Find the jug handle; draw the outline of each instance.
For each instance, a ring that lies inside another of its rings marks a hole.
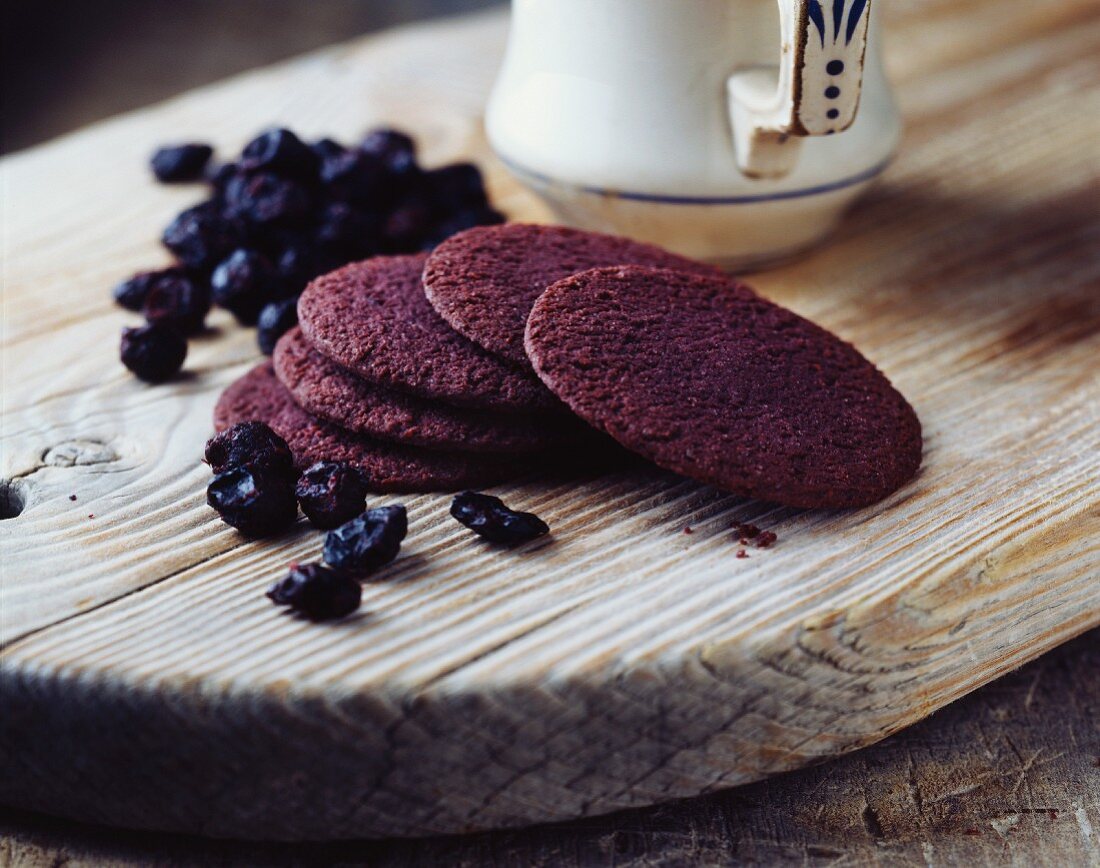
[[[748,177],[777,178],[789,174],[797,163],[801,137],[833,134],[849,128],[856,118],[862,84],[871,0],[779,0],[782,48],[777,85],[775,67],[742,69],[728,79],[727,89],[735,152],[740,170]]]

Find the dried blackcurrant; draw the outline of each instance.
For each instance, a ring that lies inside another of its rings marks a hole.
[[[206,175],[207,182],[219,193],[223,190],[230,180],[240,172],[239,168],[235,163],[229,162],[208,168]]]
[[[261,463],[233,467],[217,474],[207,488],[207,503],[219,513],[223,521],[250,537],[270,536],[283,530],[296,520],[297,506],[293,485],[286,476]]]
[[[162,241],[167,248],[178,257],[181,262],[192,269],[204,271],[211,269],[241,243],[242,235],[239,227],[230,219],[221,213],[216,202],[207,202],[181,212],[163,232]]]
[[[411,252],[420,249],[432,228],[434,215],[432,205],[421,197],[407,197],[387,216],[383,228],[383,237],[386,248],[395,253]]]
[[[326,534],[323,550],[324,561],[332,567],[361,576],[369,573],[392,561],[398,554],[401,543],[407,532],[407,515],[404,505],[394,505],[372,509]]]
[[[451,515],[463,525],[491,542],[510,545],[521,544],[549,533],[548,525],[532,513],[514,511],[506,507],[498,497],[467,491],[455,497],[450,508]]]
[[[213,152],[212,148],[205,144],[190,143],[177,146],[162,147],[156,151],[151,159],[152,170],[157,180],[163,183],[185,182],[198,180],[202,178],[204,170]]]
[[[360,607],[362,588],[358,581],[344,573],[328,569],[319,564],[291,564],[288,576],[269,588],[267,595],[276,605],[284,605],[314,621],[334,620],[346,616]]]
[[[125,328],[122,333],[120,348],[120,357],[123,364],[140,379],[150,383],[159,383],[169,380],[180,371],[187,354],[187,341],[179,332],[169,326],[153,324],[135,328]]]
[[[214,473],[218,474],[235,467],[262,465],[292,484],[295,478],[293,456],[285,440],[266,424],[259,421],[250,421],[237,424],[216,435],[207,442],[204,457]]]
[[[141,312],[147,296],[152,287],[163,278],[181,276],[186,273],[183,269],[176,267],[172,267],[160,270],[140,272],[120,283],[114,289],[112,295],[116,302],[123,307],[136,312]]]
[[[326,137],[311,143],[309,146],[317,158],[321,161],[327,158],[335,156],[347,150],[343,145],[330,138]]]
[[[169,325],[184,335],[193,335],[202,332],[211,304],[209,287],[203,279],[181,274],[166,275],[154,282],[146,295],[142,309],[144,316],[149,323]]]
[[[248,143],[242,152],[240,166],[247,171],[265,171],[309,181],[316,177],[318,162],[318,156],[290,130],[282,128],[273,128],[265,131]]]
[[[362,474],[353,466],[347,463],[322,461],[311,466],[299,477],[296,488],[296,495],[303,512],[313,526],[324,529],[336,528],[362,513],[366,505],[367,487]]]
[[[277,260],[276,267],[285,287],[291,290],[296,295],[301,293],[310,280],[339,266],[342,261],[332,252],[317,245],[315,241],[304,240],[298,243],[291,243],[280,251]]]
[[[334,253],[344,254],[349,258],[364,258],[374,252],[375,247],[371,240],[378,230],[377,223],[373,221],[363,212],[343,202],[334,202],[325,206],[318,216],[315,239],[318,244]]]
[[[470,163],[456,163],[426,173],[423,182],[433,200],[439,209],[448,213],[457,211],[486,207],[488,202],[481,173],[477,166]]]
[[[413,139],[406,134],[392,129],[381,128],[370,131],[359,148],[364,152],[379,159],[383,164],[388,172],[394,175],[405,175],[417,171],[416,148]]]
[[[226,206],[230,214],[253,224],[295,225],[304,221],[310,214],[312,207],[310,195],[306,188],[295,181],[266,172],[251,175],[237,174],[227,182],[224,191]]]
[[[266,305],[261,309],[257,322],[257,340],[260,351],[267,355],[271,355],[280,337],[296,325],[298,321],[297,308],[297,296],[272,302]]]
[[[215,268],[210,280],[213,302],[232,312],[239,322],[248,325],[254,324],[263,306],[274,298],[278,297],[281,287],[281,281],[272,264],[258,252],[242,248],[235,251]]]
[[[339,199],[361,202],[369,202],[380,194],[386,181],[385,168],[377,158],[359,151],[348,150],[325,159],[320,169],[320,179],[330,194]]]

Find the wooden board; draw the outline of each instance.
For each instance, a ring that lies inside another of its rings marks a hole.
[[[545,217],[487,154],[478,119],[506,32],[497,15],[433,25],[352,44],[186,96],[4,160],[3,501],[2,534],[0,800],[107,823],[248,837],[323,838],[453,831],[597,813],[726,787],[868,745],[1100,621],[1100,497],[1098,493],[1100,310],[1099,16],[1092,0],[1037,4],[1023,0],[927,0],[891,6],[890,59],[910,127],[898,162],[825,250],[754,280],[762,291],[856,342],[914,402],[927,430],[925,467],[916,482],[874,510],[824,513],[774,509],[654,472],[621,474],[564,486],[531,479],[500,492],[547,517],[555,537],[522,556],[479,549],[446,515],[446,496],[408,497],[412,530],[400,562],[365,594],[365,614],[341,626],[313,626],[279,616],[261,594],[289,560],[316,556],[321,538],[304,528],[278,543],[244,543],[203,506],[206,471],[197,461],[216,393],[254,360],[252,337],[219,318],[220,334],[193,344],[188,379],[172,387],[143,388],[118,367],[113,346],[125,316],[110,305],[106,288],[132,270],[157,263],[156,232],[194,193],[154,188],[141,167],[150,149],[165,139],[206,135],[228,150],[274,119],[311,133],[349,136],[379,120],[415,130],[430,162],[470,155],[488,166],[497,200],[516,219]],[[738,561],[732,522],[751,520],[780,533],[777,547]]]
[[[1100,630],[1093,630],[878,744],[822,765],[711,795],[604,816],[516,830],[417,839],[287,844],[214,840],[89,826],[25,811],[0,810],[0,863],[17,868],[126,868],[155,865],[159,868],[293,868],[314,865],[368,866],[375,868],[514,866],[661,868],[688,866],[793,866],[823,868],[862,866],[1016,866],[1058,868],[1100,865]]]

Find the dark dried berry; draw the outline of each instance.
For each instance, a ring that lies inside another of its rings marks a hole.
[[[291,483],[295,479],[293,456],[285,440],[263,422],[250,421],[236,424],[210,439],[206,444],[204,457],[214,473],[218,474],[235,467],[262,465]]]
[[[297,308],[297,296],[269,303],[260,312],[257,322],[257,340],[259,348],[264,354],[269,355],[274,351],[275,345],[280,337],[296,325],[298,321]]]
[[[352,465],[342,462],[322,462],[312,465],[299,477],[296,487],[296,494],[303,513],[314,526],[324,529],[336,528],[362,513],[366,505],[367,487],[362,474]]]
[[[478,167],[470,163],[457,163],[431,171],[424,176],[423,183],[439,209],[448,213],[452,212],[487,207],[488,201],[481,172]]]
[[[517,512],[507,508],[499,498],[475,492],[467,491],[455,497],[450,508],[450,514],[463,525],[491,542],[512,545],[529,541],[549,533],[549,526],[532,513]]]
[[[232,312],[239,322],[246,325],[254,324],[262,307],[280,294],[281,280],[271,263],[260,254],[252,250],[242,248],[235,251],[216,267],[211,277],[211,291],[214,303]]]
[[[372,509],[326,534],[323,550],[324,561],[332,567],[358,575],[365,575],[392,561],[398,554],[401,542],[407,533],[407,517],[405,508],[402,504]]]
[[[362,212],[342,202],[334,202],[325,206],[319,215],[315,236],[316,242],[331,251],[345,254],[349,258],[364,258],[374,252],[373,237],[377,231],[377,224]]]
[[[383,228],[383,237],[387,249],[395,253],[413,252],[420,249],[433,227],[433,207],[426,201],[418,197],[408,197],[387,216]]]
[[[333,620],[347,615],[359,608],[361,601],[362,587],[355,579],[343,573],[327,569],[319,564],[291,564],[289,575],[269,588],[267,595],[276,605],[284,605],[314,621]]]
[[[276,262],[276,270],[285,286],[292,288],[296,294],[302,292],[315,274],[316,264],[315,252],[308,243],[303,241],[289,244],[278,251]]]
[[[380,128],[371,131],[365,138],[360,147],[362,151],[380,160],[388,172],[394,175],[404,175],[417,172],[416,149],[413,139],[406,134],[392,129]]]
[[[240,244],[242,239],[240,228],[231,220],[220,213],[216,203],[208,202],[181,212],[162,234],[162,243],[187,266],[196,270],[208,271]]]
[[[136,312],[140,312],[147,296],[152,287],[163,278],[181,276],[186,273],[182,268],[175,267],[160,270],[139,272],[127,280],[117,284],[112,293],[114,300],[123,307]]]
[[[153,284],[146,296],[142,310],[147,322],[172,326],[183,335],[193,335],[202,331],[211,305],[209,287],[200,279],[181,274],[164,276]]]
[[[359,202],[369,202],[379,196],[386,181],[386,170],[377,158],[359,151],[345,151],[326,159],[321,166],[320,179],[330,194],[338,198]]]
[[[344,152],[348,149],[338,142],[330,138],[326,137],[309,144],[309,146],[317,158],[322,161],[327,158],[332,157]]]
[[[223,520],[247,536],[254,537],[268,536],[280,532],[296,520],[297,506],[292,482],[266,465],[253,464],[234,467],[217,474],[207,489],[207,503],[219,513]]]
[[[151,160],[152,171],[159,182],[166,183],[194,181],[202,178],[204,170],[214,150],[207,144],[190,143],[177,146],[164,147],[157,150]]]
[[[226,203],[229,213],[251,223],[290,225],[300,224],[309,215],[313,205],[309,193],[300,183],[269,173],[261,173],[252,175],[237,174],[227,182],[224,192]]]
[[[228,182],[240,172],[239,168],[236,163],[228,162],[212,167],[207,170],[206,177],[207,182],[217,191],[223,191]]]
[[[273,128],[265,131],[248,143],[242,152],[240,166],[247,171],[263,171],[306,180],[313,180],[316,176],[318,165],[317,155],[292,132],[283,128]]]
[[[167,325],[147,325],[140,327],[123,329],[120,347],[120,357],[123,364],[140,379],[150,383],[159,383],[169,380],[180,371],[187,354],[187,341],[179,332]]]
[[[504,215],[494,209],[486,207],[472,210],[461,211],[437,223],[429,232],[422,242],[422,249],[430,250],[448,238],[457,233],[476,226],[503,224],[506,220]]]
[[[279,252],[276,268],[285,287],[295,295],[300,294],[312,279],[337,267],[344,262],[332,251],[321,248],[314,242],[304,241],[299,243],[292,243]]]

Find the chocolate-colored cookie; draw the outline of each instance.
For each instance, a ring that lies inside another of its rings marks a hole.
[[[449,491],[467,487],[482,487],[537,470],[541,459],[426,450],[383,442],[358,435],[312,416],[298,406],[275,376],[270,362],[265,362],[229,386],[219,399],[214,412],[214,425],[219,431],[239,422],[256,420],[264,422],[286,440],[300,469],[322,460],[349,462],[362,470],[372,491],[383,492]]]
[[[435,311],[424,296],[421,279],[425,255],[379,257],[349,265],[314,280],[300,297],[298,309],[301,328],[312,346],[327,357],[372,382],[450,404],[509,412],[565,410],[531,373],[499,359],[455,332]]]
[[[544,450],[601,436],[572,416],[538,417],[453,407],[368,382],[331,361],[312,348],[299,329],[295,328],[280,339],[272,359],[276,375],[302,408],[347,429],[380,439],[428,448],[471,452],[526,453]]]
[[[578,415],[631,449],[663,467],[737,493],[798,507],[848,507],[868,505],[890,494],[914,476],[921,462],[921,426],[912,408],[881,373],[851,345],[801,317],[763,299],[731,278],[700,276],[641,267],[594,269],[553,284],[535,303],[527,324],[525,346],[538,374]]]
[[[457,234],[439,245],[429,257],[423,274],[424,291],[437,312],[458,332],[493,353],[525,367],[529,365],[523,346],[524,328],[533,303],[549,285],[568,276],[597,267],[620,265],[642,265],[712,275],[721,273],[714,267],[670,253],[661,248],[624,238],[556,226],[509,224],[471,229]]]

